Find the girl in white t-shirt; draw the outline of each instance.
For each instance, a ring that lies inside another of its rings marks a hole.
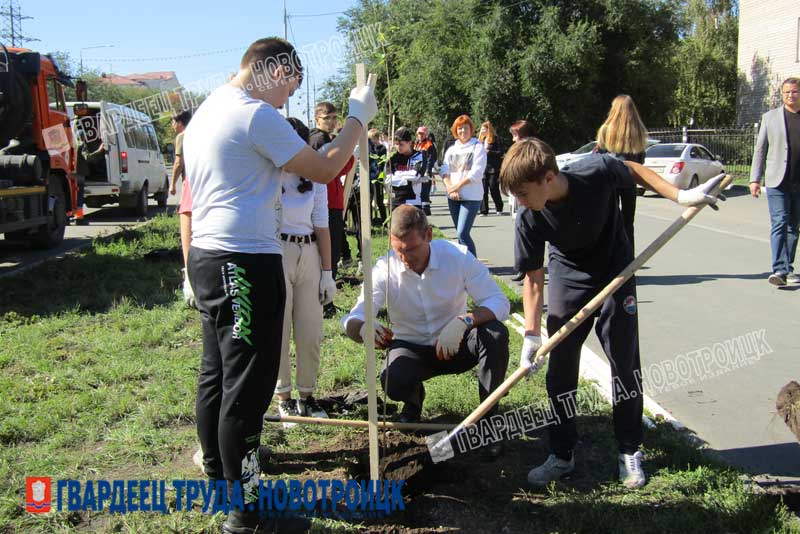
[[[281,204],[282,219],[280,229],[283,251],[283,266],[286,290],[286,298],[279,372],[275,392],[278,399],[278,408],[281,416],[296,416],[327,417],[326,412],[319,405],[313,396],[320,363],[320,349],[323,338],[323,306],[333,301],[336,291],[331,269],[331,245],[328,221],[327,187],[290,173],[284,173],[282,177],[283,186]],[[292,399],[292,370],[289,351],[292,331],[294,335],[296,358],[296,384],[299,399]],[[308,130],[302,122],[294,118],[288,119],[301,137],[308,141]],[[284,428],[294,427],[295,423],[283,422]]]

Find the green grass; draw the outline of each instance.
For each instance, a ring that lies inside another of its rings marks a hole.
[[[183,307],[178,289],[181,279],[176,261],[151,262],[142,258],[150,250],[179,247],[177,220],[161,216],[142,227],[94,243],[92,248],[41,266],[16,277],[0,280],[0,421],[0,532],[218,532],[223,518],[203,516],[197,513],[161,514],[53,513],[43,517],[23,512],[25,476],[88,479],[148,479],[199,478],[190,458],[195,449],[194,400],[201,348],[199,322],[195,311]],[[771,499],[746,492],[737,472],[710,460],[672,430],[662,426],[646,433],[645,443],[651,482],[640,492],[627,492],[610,479],[608,464],[584,466],[585,478],[535,493],[515,481],[508,492],[495,495],[507,509],[503,517],[487,517],[492,521],[513,521],[529,532],[800,532],[787,510]],[[348,476],[353,459],[340,451],[364,436],[360,431],[306,426],[283,432],[275,425],[266,425],[263,438],[281,457],[268,476]],[[326,321],[318,396],[341,390],[365,389],[363,348],[343,336],[338,320],[353,304],[359,288],[346,286],[337,297],[339,316]],[[465,416],[478,402],[474,373],[432,379],[428,384],[424,416]],[[581,446],[588,451],[608,451],[614,448],[609,406],[581,417]],[[545,399],[544,372],[512,390],[501,404],[506,410]],[[362,526],[334,520],[313,520],[312,532],[360,532]],[[531,448],[524,456],[527,469],[543,450],[540,438],[526,438],[517,445]],[[511,371],[515,368],[521,339],[511,334]],[[387,237],[376,236],[373,249],[376,256],[386,251]],[[522,309],[519,299],[512,290],[504,287],[516,310]],[[486,503],[469,501],[464,506],[482,512]],[[505,480],[511,475],[491,472],[490,479]],[[524,482],[524,470],[511,474]]]

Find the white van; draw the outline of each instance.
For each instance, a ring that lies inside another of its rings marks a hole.
[[[105,165],[94,163],[85,177],[84,202],[87,207],[97,207],[117,203],[124,208],[133,208],[138,216],[147,216],[148,200],[151,196],[161,208],[166,206],[169,192],[169,177],[156,135],[149,116],[129,107],[102,101],[98,102],[67,102],[67,108],[77,148],[81,130],[85,136],[82,142],[88,143],[91,150],[103,144],[106,148]]]

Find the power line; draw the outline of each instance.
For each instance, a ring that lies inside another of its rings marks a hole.
[[[11,39],[11,47],[22,46],[28,42],[33,42],[40,41],[39,39],[28,37],[22,34],[22,20],[32,20],[33,17],[22,15],[21,9],[18,2],[12,0],[8,0],[7,8],[0,9],[0,17],[8,21],[4,26],[4,31],[0,34],[0,38],[5,39]]]
[[[84,61],[103,62],[134,62],[157,61],[162,61],[180,59],[185,59],[210,56],[245,50],[246,46],[215,50],[190,54],[157,57],[135,58],[88,58]]]
[[[309,18],[329,16],[347,13],[344,11],[336,11],[338,12],[333,12],[313,14],[300,14],[298,15],[294,14],[290,16],[298,18]]]

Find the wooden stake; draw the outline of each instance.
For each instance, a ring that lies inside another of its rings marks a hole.
[[[611,295],[617,290],[641,267],[700,212],[706,205],[691,207],[685,210],[678,218],[629,265],[566,324],[554,334],[548,340],[537,352],[537,358],[548,354],[583,322],[590,317],[600,308],[607,297]],[[519,368],[511,375],[496,389],[467,417],[454,429],[433,447],[441,448],[466,427],[475,423],[485,414],[515,385],[529,373],[527,368]],[[712,193],[717,195],[729,185],[733,179],[727,174]]]
[[[302,424],[313,424],[331,426],[363,428],[369,428],[370,421],[325,418],[290,416],[265,415],[264,420],[266,422],[278,423],[287,422]],[[441,431],[454,429],[457,424],[431,423],[400,423],[394,422],[380,421],[376,424],[382,429],[409,430]]]
[[[370,334],[374,331],[375,314],[372,298],[373,291],[372,278],[372,252],[369,165],[368,125],[364,123],[359,142],[359,159],[362,255],[365,303],[364,310],[366,322],[365,332],[370,333],[364,340],[366,356],[366,377],[368,388],[368,418],[369,440],[370,476],[372,480],[379,480],[378,418],[377,405],[376,368],[374,335]],[[374,91],[375,83],[375,76],[367,77],[364,63],[358,63],[356,67],[357,86],[364,86],[369,82]]]

